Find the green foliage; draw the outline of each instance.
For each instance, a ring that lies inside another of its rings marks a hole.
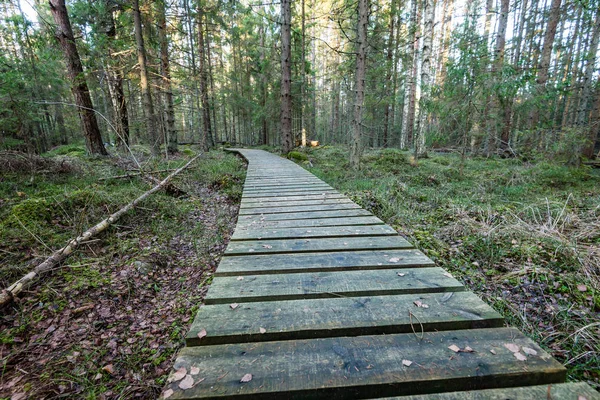
[[[293,160],[302,161],[307,161],[308,159],[308,155],[302,152],[296,151],[292,151],[287,154],[287,156],[288,158]]]

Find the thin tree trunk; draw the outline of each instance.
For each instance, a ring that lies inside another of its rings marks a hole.
[[[292,127],[292,122],[291,113],[292,109],[291,86],[291,0],[281,0],[281,19],[282,23],[281,30],[281,43],[282,47],[281,56],[282,80],[281,85],[281,133],[282,151],[285,155],[293,149]]]
[[[203,150],[207,151],[210,147],[214,146],[212,133],[211,120],[208,97],[207,72],[205,66],[205,57],[204,36],[203,29],[204,11],[202,7],[198,7],[197,21],[198,29],[198,69],[200,81],[200,92],[202,107],[204,133],[202,143]]]
[[[171,79],[168,46],[166,11],[167,6],[164,0],[159,2],[158,19],[158,27],[160,47],[161,72],[163,84],[162,83],[165,107],[165,123],[167,138],[167,152],[174,153],[178,151],[178,141],[175,123],[175,115]]]
[[[425,134],[427,130],[426,123],[427,114],[426,105],[429,98],[429,93],[431,82],[431,57],[433,38],[433,28],[435,13],[434,0],[424,0],[424,22],[421,71],[421,105],[419,108],[419,119],[417,135],[415,139],[415,146],[414,155],[416,159],[426,153],[425,146]]]
[[[454,0],[445,0],[443,3],[442,24],[441,28],[442,36],[441,48],[439,56],[438,66],[439,70],[438,76],[436,82],[441,86],[445,80],[447,69],[446,63],[447,64],[450,45],[450,38],[452,30],[452,20],[454,12]]]
[[[418,0],[412,0],[409,38],[410,38],[409,46],[412,47],[408,64],[411,68],[407,75],[405,95],[405,111],[403,121],[403,130],[401,143],[401,147],[411,147],[413,144],[413,138],[415,117],[416,97],[416,91],[418,67],[419,23],[420,18],[419,13]]]
[[[146,126],[153,156],[158,156],[160,153],[160,143],[156,129],[156,123],[154,111],[154,106],[148,80],[147,62],[145,45],[142,30],[141,14],[139,6],[139,0],[133,0],[134,26],[138,61],[140,72],[140,85],[144,110],[146,119]]]
[[[592,100],[594,89],[593,80],[592,80],[597,56],[598,46],[600,39],[600,10],[597,10],[595,17],[591,42],[585,57],[586,66],[583,78],[581,100],[578,107],[576,125],[583,128],[588,121],[589,112],[588,108]],[[589,157],[593,150],[584,149],[584,155]]]
[[[216,107],[216,99],[214,85],[214,80],[212,64],[211,57],[211,50],[209,30],[208,28],[209,24],[207,22],[206,27],[206,49],[208,80],[209,85],[210,89],[209,98],[209,105],[212,116],[212,122],[211,126],[212,130],[213,146],[219,137],[217,128]]]
[[[396,0],[391,0],[391,4],[389,26],[389,35],[387,47],[387,59],[386,74],[385,89],[384,112],[383,143],[384,148],[388,148],[389,125],[390,117],[391,99],[392,93],[391,92],[394,64],[394,41],[395,37],[394,32],[395,28],[396,8]]]
[[[93,154],[106,155],[108,154],[104,146],[85,77],[82,64],[75,43],[75,41],[64,0],[50,0],[50,9],[57,26],[56,36],[64,53],[68,75],[71,81],[71,89],[78,107],[78,112],[81,120],[86,141],[86,146],[89,152]]]
[[[350,163],[353,169],[358,169],[362,150],[361,136],[362,118],[364,99],[367,48],[368,44],[367,39],[367,30],[369,11],[370,7],[369,0],[358,0],[357,42],[356,64],[355,77],[355,91],[354,108],[352,124],[351,149],[350,150]]]
[[[501,9],[498,24],[498,28],[495,51],[494,68],[493,74],[497,80],[501,80],[505,54],[506,33],[508,20],[508,16],[510,5],[510,0],[501,0]],[[508,149],[510,136],[510,125],[506,124],[506,118],[507,108],[506,99],[499,93],[495,96],[496,102],[494,109],[497,113],[495,120],[496,125],[494,135],[494,139],[500,131],[500,146],[502,150]]]

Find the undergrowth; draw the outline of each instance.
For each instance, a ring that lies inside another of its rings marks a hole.
[[[597,171],[586,168],[573,168],[545,161],[533,163],[512,159],[462,158],[453,154],[434,154],[415,163],[407,152],[389,149],[367,151],[361,161],[361,171],[354,171],[349,167],[347,150],[337,147],[325,146],[320,148],[305,150],[309,160],[300,164],[394,227],[441,266],[448,270],[505,316],[508,323],[519,328],[544,346],[567,367],[571,379],[587,381],[596,387],[600,387],[600,200],[600,177]]]

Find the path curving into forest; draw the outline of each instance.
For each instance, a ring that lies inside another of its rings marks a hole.
[[[401,398],[458,399],[600,399],[599,393],[583,383],[565,383],[566,369],[517,329],[506,327],[500,315],[386,224],[316,177],[292,162],[261,150],[236,149],[249,163],[236,230],[217,270],[205,300],[187,336],[187,346],[180,352],[162,397],[176,399],[234,398],[265,399],[316,398],[377,398],[389,396],[409,396]]]

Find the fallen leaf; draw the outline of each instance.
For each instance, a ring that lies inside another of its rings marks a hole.
[[[168,382],[174,382],[178,381],[182,379],[186,376],[187,372],[187,371],[185,367],[181,367],[169,377]]]
[[[448,348],[456,353],[460,352],[460,348],[457,346],[453,344],[454,345],[449,346]]]
[[[259,332],[262,334],[266,333],[266,329],[262,327],[260,327]]]
[[[245,278],[242,276],[238,276],[237,279],[239,281],[243,280]]]
[[[412,361],[408,360],[402,360],[402,365],[408,367],[413,363]]]
[[[465,348],[460,351],[468,353],[473,353],[474,351],[473,349],[468,346],[465,347]]]
[[[578,395],[578,400],[587,400],[587,398],[581,395]]]
[[[537,351],[533,349],[527,347],[523,347],[522,350],[525,354],[532,356],[536,356],[537,355]]]
[[[199,373],[200,369],[197,367],[191,367],[190,372],[191,375],[197,375]]]
[[[99,373],[94,377],[94,381],[95,379],[96,381],[102,379],[103,375],[100,373]]]
[[[14,400],[22,400],[27,398],[27,394],[24,392],[18,392],[20,393],[16,393],[12,394],[11,398],[9,399]]]
[[[201,339],[205,337],[206,335],[207,337],[207,331],[205,329],[201,329],[203,330],[199,331],[197,335],[199,339]]]
[[[453,278],[452,274],[448,273],[450,272],[445,272],[443,275],[450,278]]]
[[[577,284],[577,289],[582,292],[586,292],[587,290],[587,286],[583,284],[579,284],[578,286]]]
[[[194,380],[192,376],[190,375],[186,375],[186,377],[179,383],[178,387],[183,390],[189,389],[193,387],[194,383]]]
[[[252,249],[249,249],[248,252],[253,252],[256,250]]]
[[[495,350],[494,349],[490,349],[490,353],[494,354],[495,356],[497,354]]]
[[[392,257],[394,258],[390,258],[389,261],[390,262],[394,263],[398,263],[400,260],[400,258],[396,257]]]
[[[527,359],[528,358],[519,352],[516,352],[512,354],[520,361],[526,361]]]
[[[405,276],[405,273],[397,273],[397,275],[401,277]]]
[[[252,374],[246,374],[241,378],[240,382],[242,383],[246,383],[251,381],[253,377]]]
[[[173,395],[174,393],[175,392],[171,389],[168,389],[163,392],[163,398],[166,399]]]
[[[273,246],[269,245],[265,245],[267,244],[263,245],[262,246],[262,247],[268,249],[272,249]]]
[[[506,348],[510,351],[514,353],[517,353],[519,350],[519,346],[515,344],[511,343],[505,343],[504,346]]]
[[[101,369],[111,375],[115,374],[114,373],[114,368],[112,364],[108,364]]]
[[[421,302],[421,301],[418,300],[413,302],[417,307],[425,308],[429,308],[430,307],[426,304]]]
[[[231,303],[233,304],[230,304],[230,308],[233,310],[236,310],[234,309],[238,308],[239,304],[235,303]]]

